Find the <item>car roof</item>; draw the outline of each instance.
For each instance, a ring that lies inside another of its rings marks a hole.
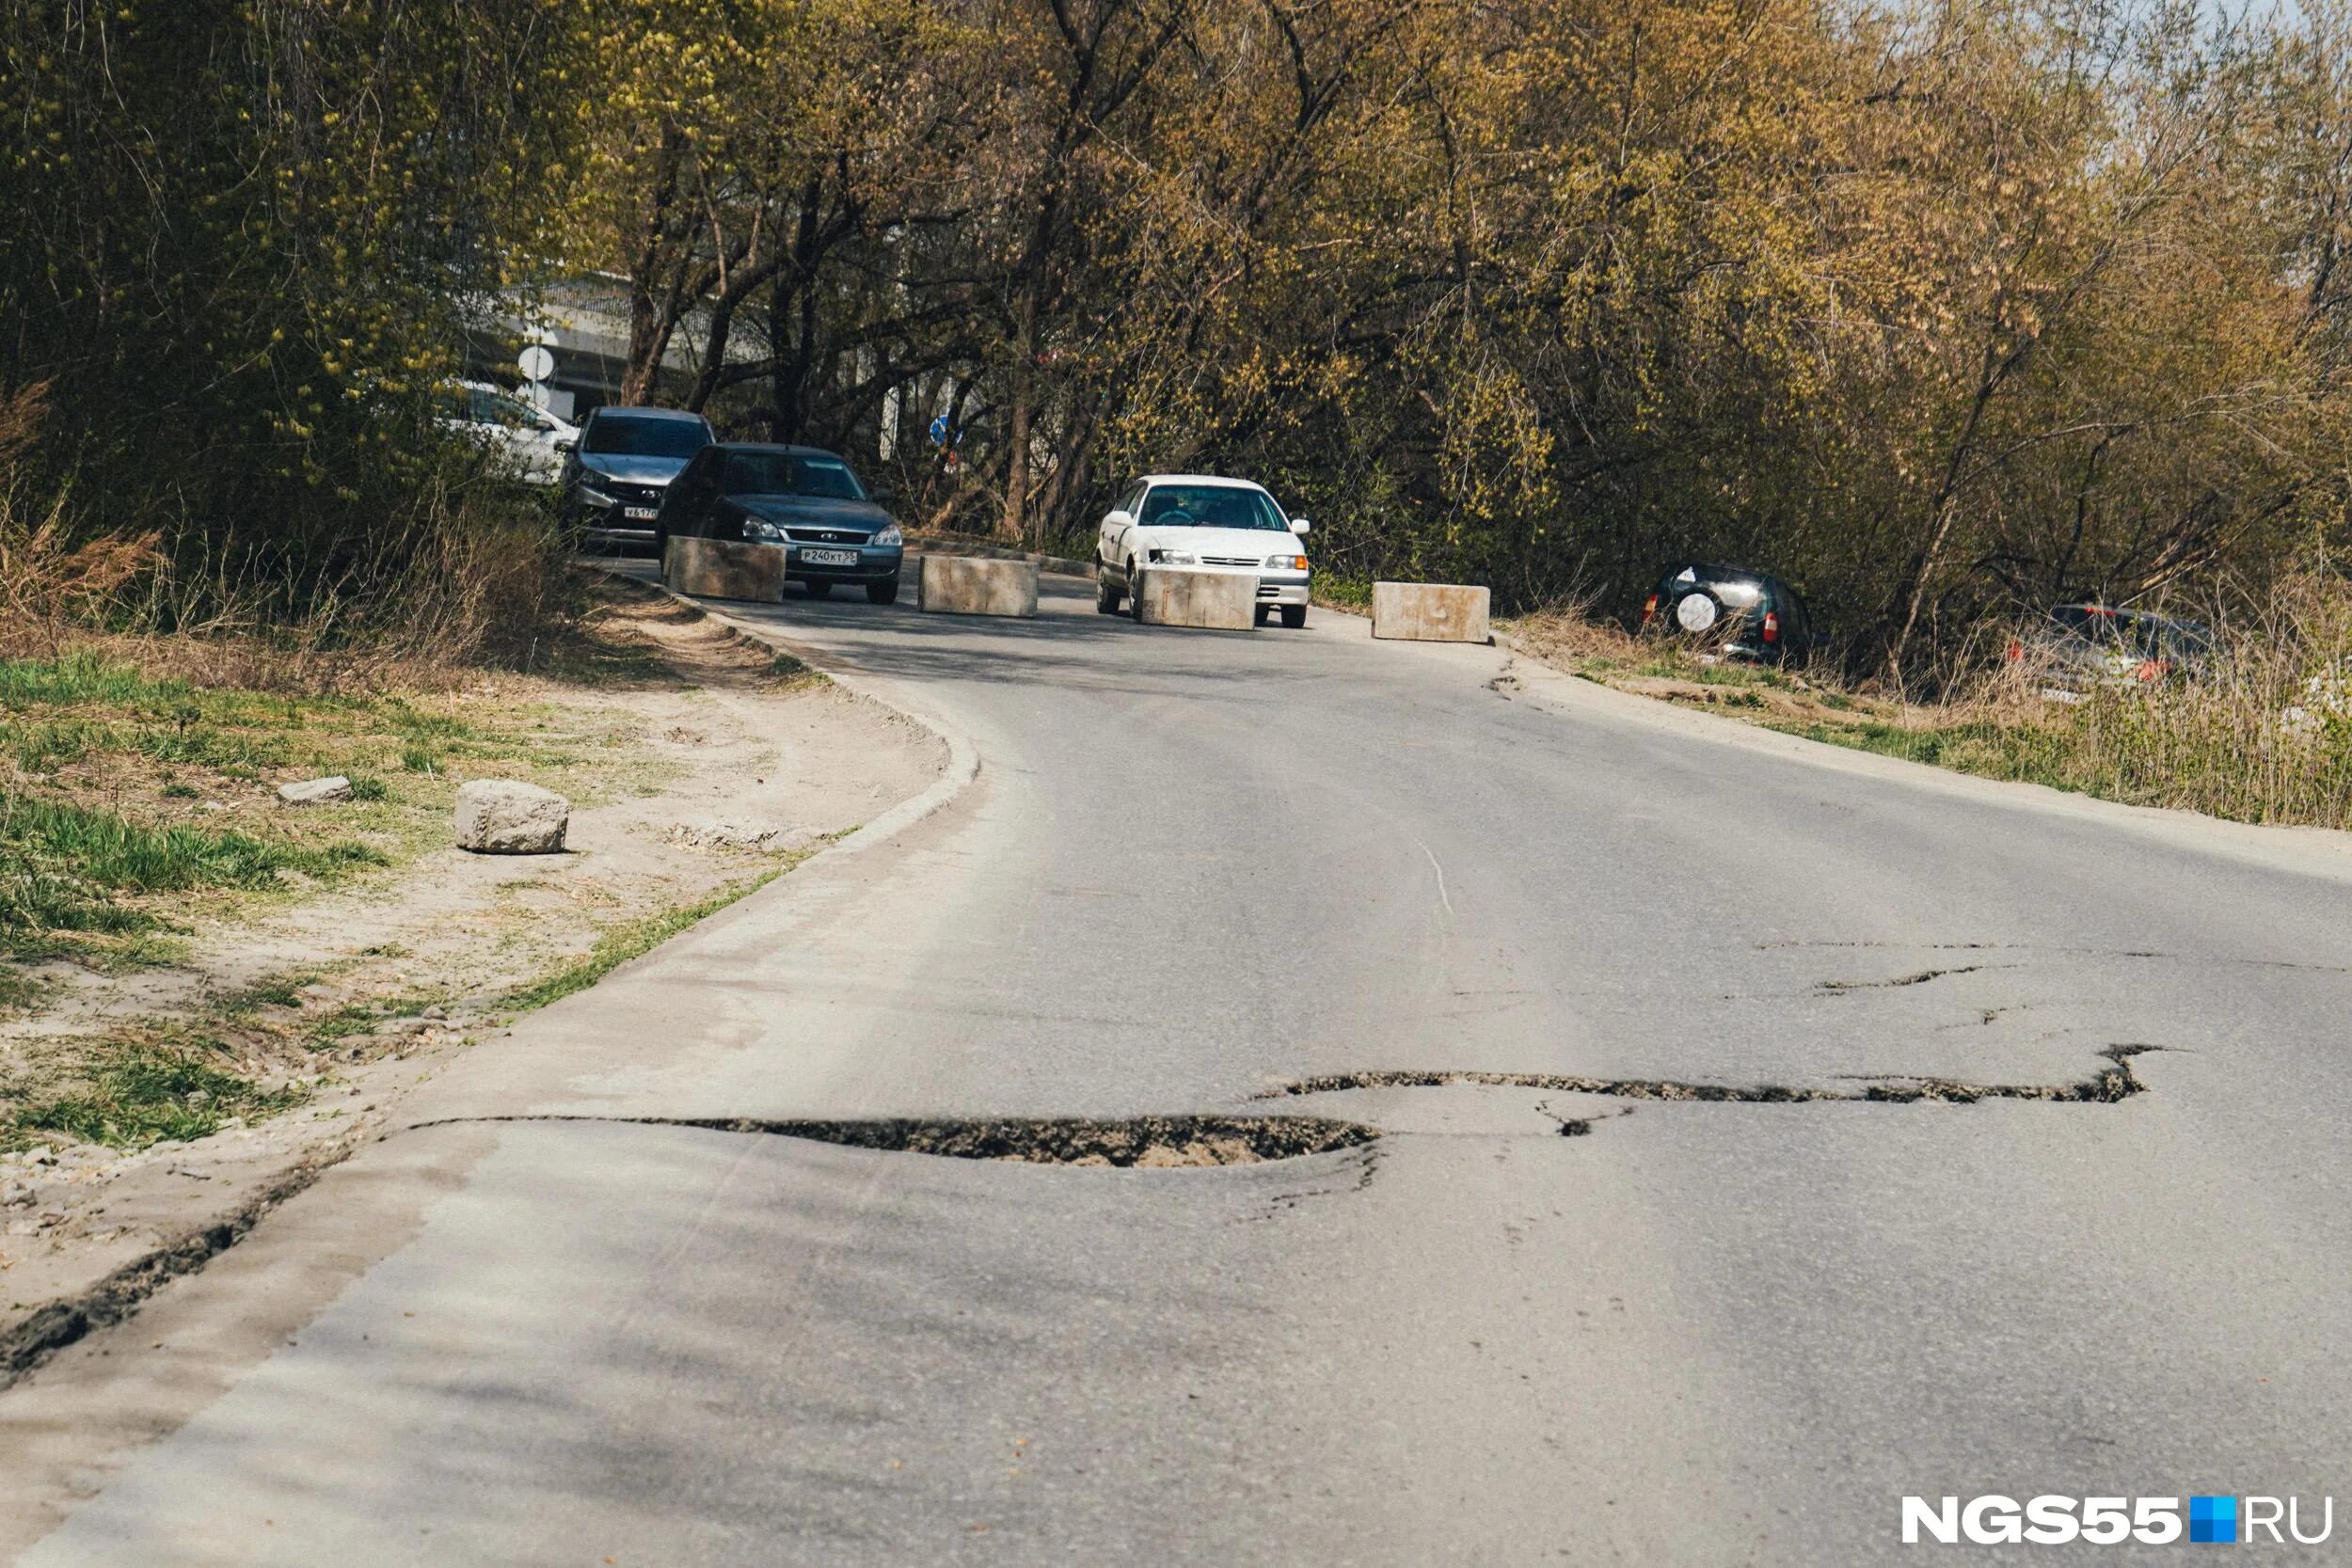
[[[1140,482],[1150,483],[1184,483],[1232,486],[1262,490],[1265,487],[1256,482],[1226,476],[1183,473],[1156,473],[1140,476]]]
[[[628,415],[633,417],[680,421],[689,421],[708,424],[704,415],[691,411],[644,405],[605,404],[591,412],[591,418],[606,414]]]
[[[1696,579],[1713,581],[1736,581],[1764,585],[1787,586],[1781,579],[1770,574],[1747,568],[1734,567],[1696,561],[1678,561],[1668,563],[1660,572],[1661,580],[1672,579],[1689,571]]]
[[[804,456],[818,456],[839,459],[839,454],[825,449],[799,445],[743,441],[727,441],[712,443],[718,450],[728,452],[772,452]]]

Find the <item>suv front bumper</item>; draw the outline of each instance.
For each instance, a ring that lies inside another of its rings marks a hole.
[[[580,540],[588,545],[652,548],[657,537],[657,520],[664,492],[656,486],[633,484],[621,488],[603,503],[592,499],[585,487],[574,491]]]

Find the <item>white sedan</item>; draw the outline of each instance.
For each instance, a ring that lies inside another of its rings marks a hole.
[[[1258,578],[1256,622],[1263,626],[1270,610],[1278,610],[1286,628],[1305,626],[1311,578],[1307,556],[1299,552],[1295,536],[1310,531],[1307,519],[1288,517],[1264,488],[1249,482],[1205,475],[1151,475],[1134,482],[1101,522],[1098,538],[1098,611],[1112,615],[1136,598],[1143,571],[1153,565],[1252,576]]]

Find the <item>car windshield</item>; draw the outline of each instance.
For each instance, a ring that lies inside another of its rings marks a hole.
[[[1290,526],[1269,496],[1258,488],[1236,485],[1200,485],[1171,484],[1152,486],[1146,498],[1139,521],[1147,525],[1164,527],[1195,527],[1288,531]]]
[[[601,412],[590,421],[581,442],[583,450],[594,454],[687,459],[711,441],[707,426],[698,419],[660,418]]]
[[[775,451],[731,452],[726,460],[723,480],[724,493],[731,496],[760,495],[786,495],[850,500],[866,499],[860,483],[844,461],[832,455]]]
[[[540,411],[511,397],[483,388],[469,388],[469,415],[473,422],[499,424],[512,429],[543,430],[552,428],[551,421]]]

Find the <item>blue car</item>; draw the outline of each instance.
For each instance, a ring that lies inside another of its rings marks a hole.
[[[802,583],[811,597],[823,597],[837,586],[862,586],[872,604],[890,604],[898,596],[903,558],[902,532],[839,455],[813,448],[750,443],[717,443],[699,451],[671,485],[655,526],[654,546],[661,553],[670,536],[778,545],[786,548],[786,580]]]

